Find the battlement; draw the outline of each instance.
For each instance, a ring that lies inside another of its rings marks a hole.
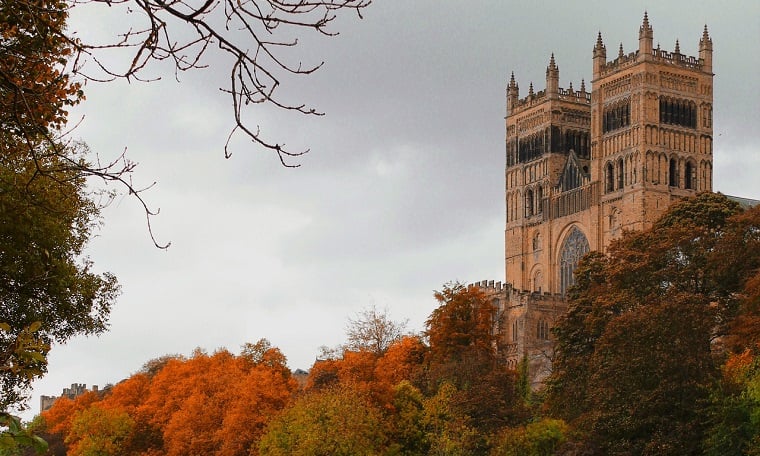
[[[489,280],[484,280],[472,283],[467,285],[468,288],[475,287],[479,288],[486,292],[503,294],[509,301],[516,302],[529,299],[533,302],[551,302],[564,299],[562,294],[546,292],[539,292],[527,290],[520,290],[513,287],[511,283],[503,283],[499,281]]]
[[[467,286],[468,288],[473,287],[477,287],[482,289],[487,290],[499,291],[506,290],[509,285],[505,283],[503,285],[501,281],[487,280],[483,280],[478,282],[472,283]]]
[[[65,397],[72,400],[83,394],[87,393],[89,391],[97,393],[100,391],[97,385],[93,385],[91,390],[87,390],[87,385],[82,383],[72,383],[70,388],[62,388],[62,394],[59,396],[52,396],[40,395],[40,412],[45,411],[52,407],[53,403],[60,398]],[[106,386],[107,391],[110,386]]]
[[[588,105],[590,106],[591,100],[591,94],[582,89],[583,90],[574,90],[571,85],[569,89],[559,88],[558,93],[557,100]],[[519,99],[513,109],[511,114],[515,114],[529,108],[540,104],[546,101],[547,97],[547,90],[543,90],[535,93],[532,93],[521,99]]]
[[[610,73],[632,66],[638,61],[639,50],[626,54],[620,55],[615,59],[606,63],[602,66],[601,75],[603,76]]]
[[[691,69],[703,69],[704,60],[697,57],[684,55],[679,52],[674,52],[670,53],[659,48],[653,50],[652,55],[656,58],[654,60]]]
[[[684,55],[677,51],[669,52],[658,48],[652,50],[652,61],[684,68],[702,70],[704,61],[697,57]],[[604,64],[601,69],[601,76],[603,76],[633,66],[639,59],[639,50],[626,54],[620,55],[615,59]]]

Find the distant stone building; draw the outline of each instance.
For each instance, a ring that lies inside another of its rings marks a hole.
[[[677,40],[672,53],[653,46],[653,30],[645,13],[639,32],[638,49],[627,54],[621,46],[610,61],[600,32],[593,48],[591,92],[582,80],[578,89],[559,87],[559,69],[552,54],[546,71],[546,90],[534,91],[532,83],[523,99],[513,73],[506,89],[506,209],[505,254],[506,283],[483,282],[479,284],[501,309],[499,351],[508,365],[515,368],[522,359],[528,360],[532,384],[538,387],[550,371],[553,344],[551,330],[559,316],[566,311],[565,292],[573,283],[573,273],[581,257],[590,250],[603,251],[626,230],[641,230],[651,227],[673,201],[712,189],[713,157],[713,45],[706,26],[700,36],[698,57],[683,55]]]
[[[50,409],[55,402],[60,398],[66,397],[72,400],[88,391],[86,384],[73,383],[70,388],[63,388],[61,396],[46,396],[42,395],[40,398],[40,413]],[[98,392],[99,390],[97,385],[93,385],[91,391]]]

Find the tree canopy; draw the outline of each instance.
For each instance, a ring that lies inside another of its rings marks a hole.
[[[58,133],[66,121],[67,109],[83,99],[80,83],[74,82],[64,68],[72,52],[71,44],[61,36],[66,24],[67,11],[65,2],[46,0],[26,2],[0,2],[0,321],[5,327],[1,334],[0,409],[6,410],[10,406],[24,406],[25,393],[34,379],[46,373],[45,358],[52,342],[63,343],[75,335],[101,333],[106,329],[110,310],[119,290],[115,277],[108,273],[98,273],[83,251],[100,221],[99,195],[88,188],[82,169],[88,167],[88,150],[83,143],[61,141]],[[19,347],[25,345],[36,353],[35,363],[27,364],[28,369],[19,369]]]
[[[694,198],[675,203],[651,229],[627,234],[610,246],[608,254],[592,253],[583,260],[576,271],[577,285],[569,292],[569,309],[555,329],[557,341],[554,369],[548,384],[548,405],[553,414],[569,421],[589,435],[589,440],[597,443],[605,454],[701,454],[709,430],[701,418],[709,412],[712,391],[720,384],[720,368],[731,340],[734,350],[753,349],[750,338],[736,336],[748,312],[741,305],[747,305],[760,257],[756,235],[760,220],[760,209],[755,208],[743,213],[739,205],[720,194],[704,193]]]

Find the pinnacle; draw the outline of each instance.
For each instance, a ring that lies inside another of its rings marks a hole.
[[[701,42],[705,42],[705,43],[711,40],[710,38],[707,23],[706,25],[705,23],[702,37]]]
[[[585,80],[583,79],[581,80],[581,84],[580,91],[583,93],[587,92],[586,91],[585,84]]]
[[[548,76],[550,72],[555,72],[559,69],[558,68],[555,61],[554,54],[553,52],[551,55],[549,64],[547,68],[547,76]]]
[[[621,41],[619,48],[619,57],[623,57],[624,56],[624,52],[622,43]]]
[[[679,41],[677,38],[676,40],[674,53],[679,54],[680,54],[680,48]]]
[[[598,35],[595,48],[599,48],[600,49],[604,46],[601,33],[599,30]]]

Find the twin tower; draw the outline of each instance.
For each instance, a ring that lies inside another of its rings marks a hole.
[[[573,273],[581,257],[590,250],[602,251],[625,230],[649,229],[673,201],[712,189],[712,104],[713,100],[712,41],[705,25],[696,57],[682,54],[677,40],[672,53],[653,46],[653,30],[645,13],[639,32],[638,50],[625,54],[622,45],[610,61],[600,32],[593,49],[591,91],[582,80],[579,89],[559,87],[559,69],[552,54],[546,71],[546,90],[534,91],[532,83],[523,99],[513,73],[507,88],[506,147],[506,213],[505,250],[506,284],[480,283],[501,309],[499,350],[507,363],[514,366],[527,357],[534,385],[540,384],[546,374],[552,346],[550,328],[566,308],[563,296],[573,281]]]

